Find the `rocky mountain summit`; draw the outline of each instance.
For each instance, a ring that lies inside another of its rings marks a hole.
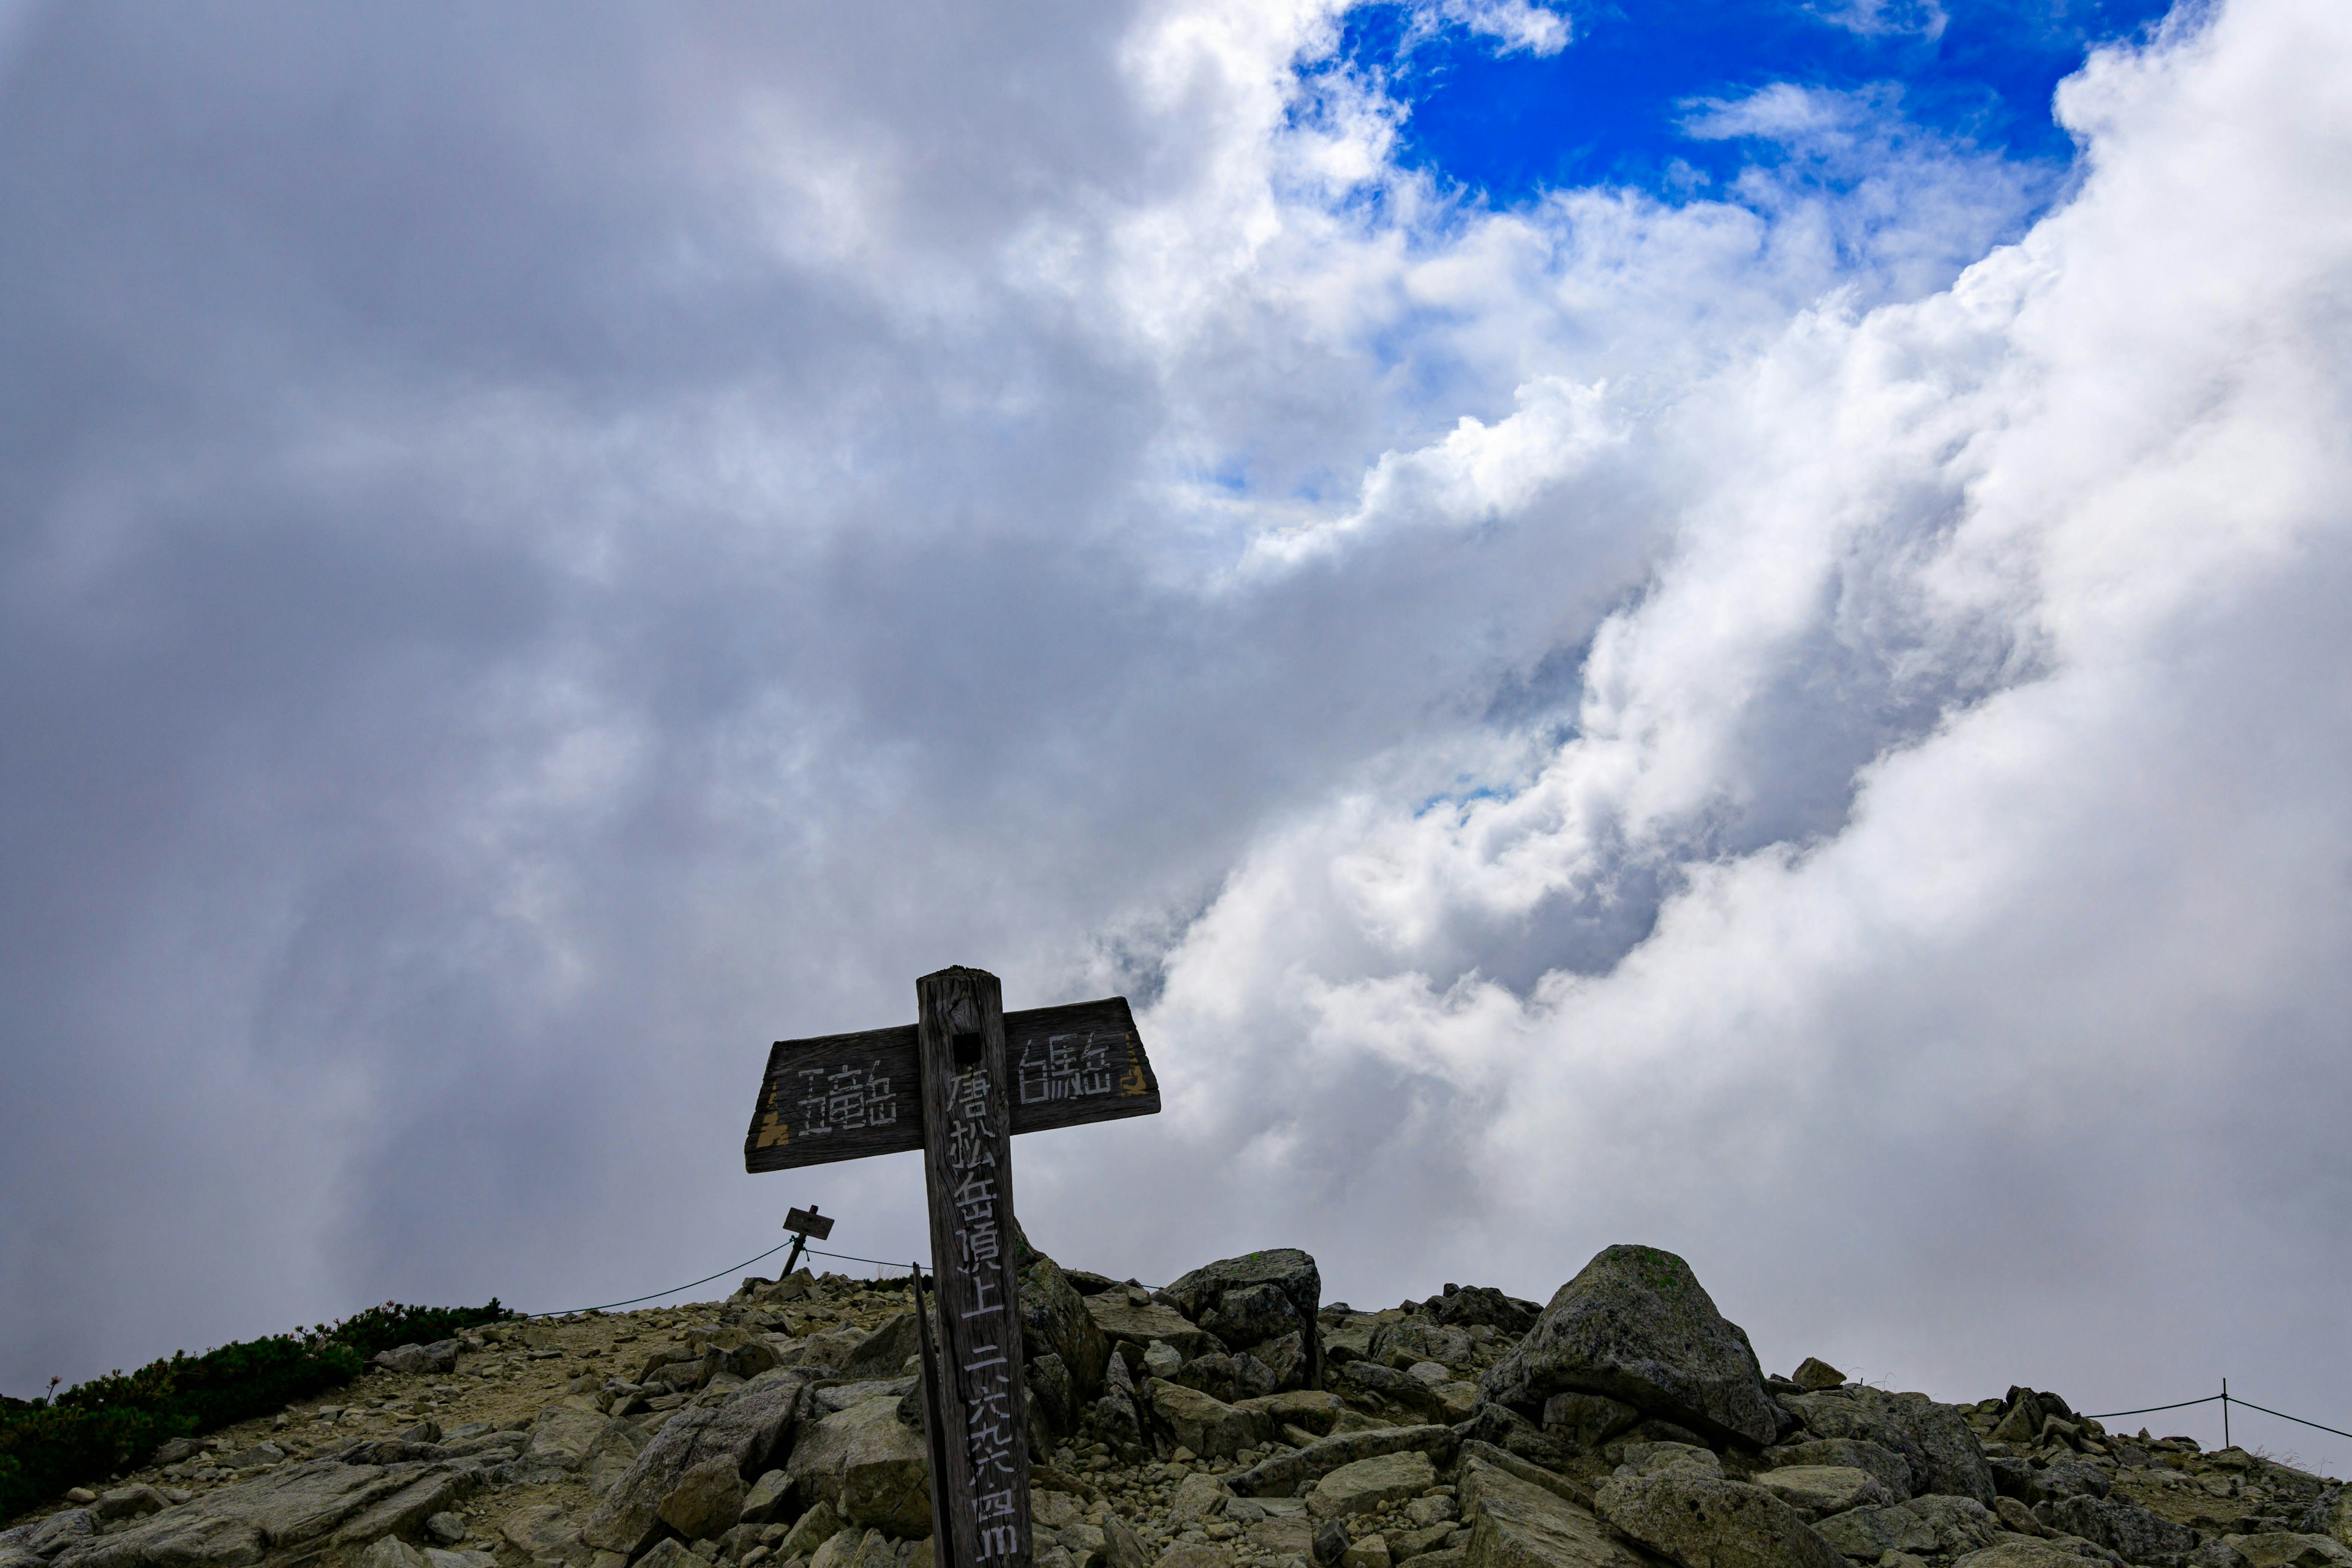
[[[2116,1436],[2053,1394],[2021,1388],[1967,1405],[1855,1384],[1816,1359],[1772,1377],[1677,1256],[1637,1246],[1606,1247],[1542,1307],[1475,1286],[1370,1312],[1323,1300],[1315,1260],[1287,1248],[1221,1260],[1157,1289],[1062,1267],[1021,1243],[1037,1568],[2079,1568],[2083,1562],[2155,1568],[2352,1568],[2352,1491],[2236,1447],[2208,1454],[2186,1437]],[[383,1353],[361,1396],[297,1406],[205,1440],[168,1443],[148,1468],[0,1532],[0,1568],[931,1568],[929,1509],[913,1315],[906,1286],[800,1274],[750,1281],[724,1303],[501,1323]]]

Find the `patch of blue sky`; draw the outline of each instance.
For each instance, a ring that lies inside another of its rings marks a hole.
[[[1474,803],[1488,800],[1506,801],[1517,794],[1517,789],[1484,784],[1477,784],[1468,788],[1435,793],[1424,798],[1414,809],[1412,816],[1418,819],[1441,807],[1449,807],[1465,819]]]
[[[1465,26],[1431,25],[1432,5],[1380,2],[1350,10],[1335,56],[1306,65],[1307,79],[1336,71],[1378,85],[1403,112],[1398,159],[1501,205],[1517,205],[1548,190],[1604,184],[1642,188],[1674,202],[1716,194],[1746,165],[1775,158],[1769,127],[1743,135],[1706,125],[1708,106],[1741,101],[1779,84],[1848,95],[1937,138],[2056,172],[2072,162],[2074,143],[2051,115],[2053,88],[2100,43],[2145,36],[2170,8],[2159,0],[1859,0],[1807,5],[1787,0],[1631,0],[1553,7],[1569,17],[1570,42],[1550,53],[1514,47]]]

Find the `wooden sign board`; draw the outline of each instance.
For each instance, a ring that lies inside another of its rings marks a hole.
[[[923,1148],[925,1130],[918,1027],[908,1026],[773,1044],[744,1148],[746,1170],[761,1173]],[[1159,1087],[1124,996],[1003,1015],[1004,1090],[1015,1134],[1155,1112],[1161,1109]]]
[[[803,1237],[820,1240],[828,1239],[835,1225],[835,1216],[824,1216],[813,1208],[805,1210],[796,1208],[789,1210],[782,1227]]]
[[[996,976],[957,966],[918,980],[918,1025],[773,1044],[745,1146],[746,1170],[756,1173],[922,1149],[940,1339],[935,1354],[927,1313],[918,1313],[931,1476],[935,1568],[1034,1568],[1019,1279],[1014,1249],[1011,1139],[1014,1134],[1158,1112],[1160,1089],[1124,997],[1005,1015]],[[819,1221],[813,1205],[786,1222]]]

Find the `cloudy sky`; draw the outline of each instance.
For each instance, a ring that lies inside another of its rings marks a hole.
[[[1012,1006],[1129,994],[1167,1089],[1163,1116],[1024,1141],[1022,1215],[1065,1261],[1150,1281],[1251,1247],[1310,1247],[1334,1298],[1383,1304],[1459,1279],[1543,1298],[1609,1241],[1679,1250],[1778,1371],[1815,1353],[1876,1382],[1971,1399],[2032,1383],[2095,1411],[2233,1392],[2347,1426],[2352,1040],[2352,13],[2334,0],[2247,0],[2198,10],[2039,0],[1534,5],[1529,0],[1080,0],[1003,6],[6,4],[0,22],[0,1388],[11,1393],[394,1300],[575,1308],[672,1286],[772,1246],[787,1203],[821,1202],[844,1251],[906,1258],[924,1247],[915,1157],[747,1177],[740,1142],[769,1040],[911,1020],[915,975],[956,962],[998,972]],[[2343,1470],[2352,1444],[2244,1415],[2235,1435]],[[2218,1441],[2194,1410],[2153,1422]]]

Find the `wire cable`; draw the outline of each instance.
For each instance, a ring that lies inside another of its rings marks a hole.
[[[2087,1419],[2103,1420],[2131,1415],[2146,1414],[2198,1405],[2221,1400],[2224,1396],[2217,1394],[2195,1400],[2089,1415]],[[2244,1403],[2233,1398],[2232,1403]]]
[[[723,1277],[784,1249],[790,1243],[785,1241],[740,1264],[680,1286],[638,1297],[599,1306],[551,1311],[520,1314],[527,1319],[565,1316],[577,1312],[598,1311],[655,1300]]]
[[[2352,1433],[2277,1412],[2232,1395],[2230,1399],[2230,1403],[2242,1405],[2293,1422],[2339,1436],[2352,1437]]]
[[[526,1320],[566,1316],[580,1312],[600,1311],[656,1300],[717,1279],[762,1260],[791,1245],[788,1240],[740,1264],[669,1289],[597,1306],[551,1311],[517,1314]],[[894,1268],[901,1267],[905,1260],[886,1260],[833,1252],[808,1246],[803,1249],[806,1255],[873,1265],[878,1268]]]

